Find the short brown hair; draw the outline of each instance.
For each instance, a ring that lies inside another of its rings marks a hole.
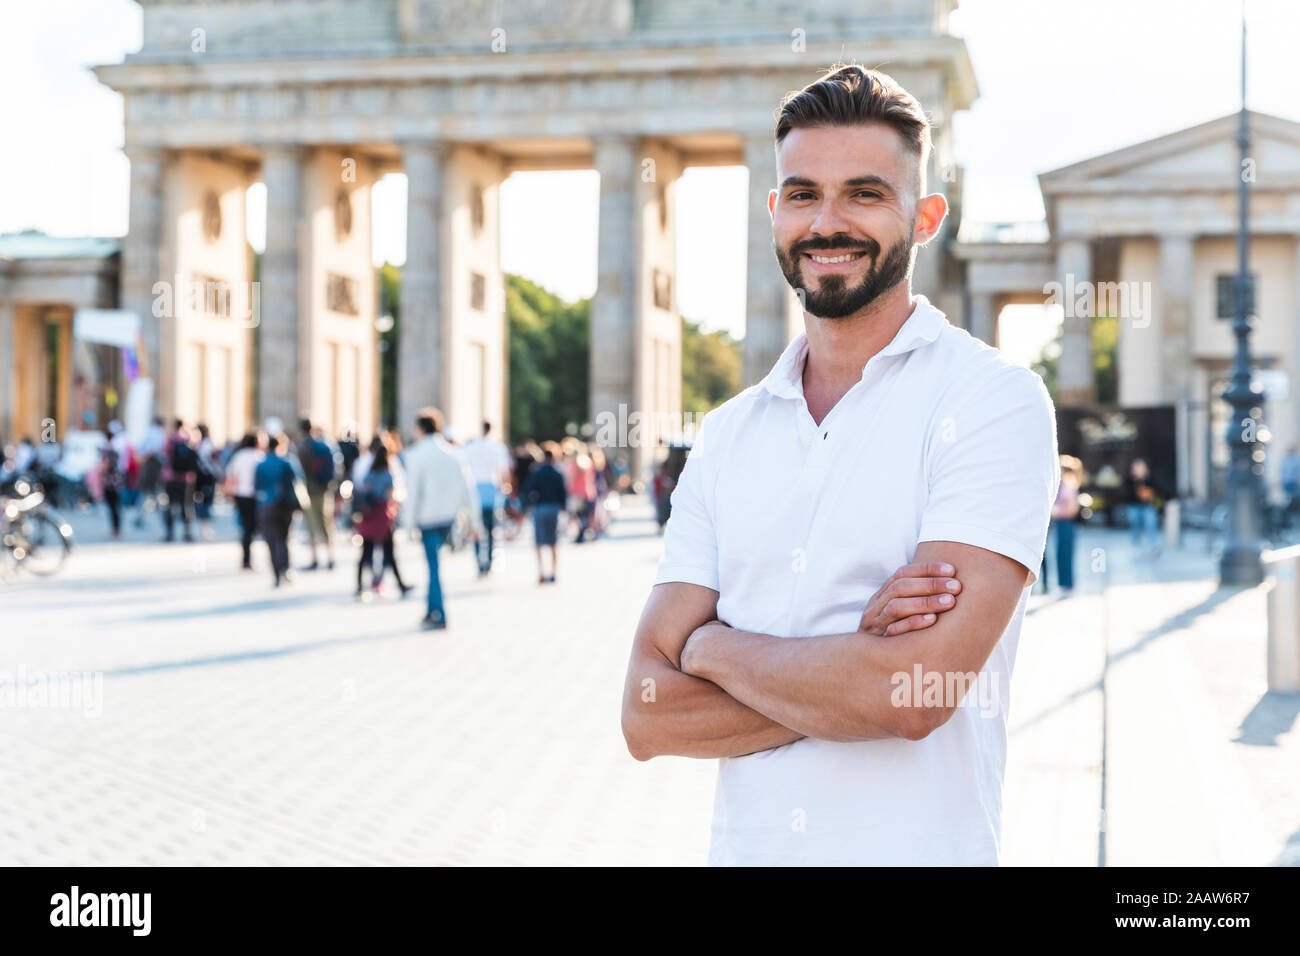
[[[441,432],[444,426],[444,417],[439,409],[432,407],[425,407],[418,411],[416,417],[416,423],[421,432],[425,434],[432,434]]]
[[[802,128],[860,125],[878,123],[886,125],[897,132],[909,150],[918,157],[920,168],[918,186],[923,192],[925,181],[925,169],[931,147],[930,124],[918,101],[889,75],[854,64],[836,64],[822,77],[801,90],[789,92],[779,106],[776,129],[776,145],[780,145],[792,130]]]

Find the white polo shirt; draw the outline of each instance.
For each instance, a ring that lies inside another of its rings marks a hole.
[[[718,617],[739,629],[786,637],[854,632],[869,598],[896,569],[912,560],[919,541],[952,540],[1006,555],[1037,574],[1059,478],[1054,410],[1041,378],[948,322],[923,296],[916,296],[913,312],[892,341],[866,364],[862,376],[817,426],[807,409],[801,384],[808,339],[803,332],[791,342],[768,376],[706,416],[676,489],[656,582],[688,582],[718,590]],[[892,739],[845,743],[807,738],[761,753],[719,761],[710,864],[997,865],[1010,681],[1029,585],[972,690],[949,721],[923,740]]]

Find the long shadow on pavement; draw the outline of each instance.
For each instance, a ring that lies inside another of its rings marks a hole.
[[[1108,654],[1106,665],[1108,667],[1143,649],[1154,640],[1169,633],[1188,627],[1201,615],[1208,613],[1243,589],[1239,587],[1220,587],[1200,603],[1168,618],[1157,627],[1148,631],[1130,647],[1117,653]],[[1102,689],[1102,682],[1098,680],[1076,689],[1028,719],[1008,728],[1008,736],[1013,735],[1035,724],[1061,710],[1085,695]]]
[[[1300,693],[1288,694],[1269,692],[1262,695],[1250,712],[1244,717],[1239,728],[1239,735],[1233,742],[1256,746],[1278,746],[1277,737],[1288,732],[1295,723],[1300,711]]]
[[[102,671],[104,676],[128,676],[172,670],[237,663],[260,659],[280,657],[339,646],[416,636],[421,633],[415,626],[384,634],[372,634],[316,641],[273,648],[255,650],[134,666]]]

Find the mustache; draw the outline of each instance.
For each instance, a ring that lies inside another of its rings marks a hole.
[[[790,247],[790,256],[796,256],[806,252],[833,250],[859,250],[864,252],[873,259],[878,259],[882,248],[874,239],[866,238],[859,240],[833,238],[819,238],[804,240],[796,243]]]

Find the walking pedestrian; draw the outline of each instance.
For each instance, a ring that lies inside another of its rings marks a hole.
[[[360,446],[355,432],[350,426],[341,435],[336,443],[341,457],[340,479],[335,497],[335,518],[336,530],[344,530],[350,526],[350,514],[346,507],[354,491],[351,480],[352,470],[361,453]]]
[[[1051,523],[1055,536],[1058,586],[1063,596],[1072,595],[1074,587],[1074,557],[1077,521],[1079,510],[1079,491],[1083,478],[1082,462],[1074,456],[1060,455],[1061,480],[1053,507]]]
[[[479,576],[483,577],[491,572],[494,549],[493,536],[496,523],[496,511],[500,502],[502,485],[507,482],[511,467],[510,455],[504,444],[492,437],[490,421],[483,421],[481,435],[465,443],[462,449],[479,497],[484,534],[481,540],[475,542],[475,553],[479,568]]]
[[[182,420],[176,418],[172,434],[164,446],[162,477],[166,504],[164,512],[165,542],[174,541],[174,519],[178,512],[183,523],[184,541],[190,542],[194,541],[191,529],[193,511],[192,491],[198,469],[198,456]]]
[[[167,437],[162,416],[157,416],[153,421],[140,443],[138,451],[140,459],[138,487],[139,498],[137,515],[135,523],[136,528],[144,528],[144,511],[157,508],[163,469],[163,459],[167,441]]]
[[[305,476],[309,505],[304,515],[310,540],[311,563],[303,569],[309,571],[318,569],[318,544],[323,543],[326,553],[328,570],[334,570],[334,553],[332,531],[334,499],[343,458],[338,449],[324,439],[318,429],[314,430],[309,419],[303,418],[300,422],[300,438],[296,450],[302,472]]]
[[[354,528],[362,539],[361,557],[358,563],[356,595],[360,599],[363,594],[363,571],[369,567],[371,573],[371,589],[376,593],[380,593],[384,569],[391,568],[402,598],[413,588],[403,582],[396,560],[394,536],[400,505],[395,496],[395,484],[389,468],[388,449],[381,443],[375,453],[366,476],[357,492],[357,499],[360,517]],[[383,564],[377,576],[373,569],[373,561],[376,544],[382,549]]]
[[[195,450],[197,465],[195,476],[194,497],[195,512],[201,535],[205,540],[210,540],[212,536],[211,522],[212,510],[221,473],[218,450],[211,438],[208,426],[204,423],[199,423],[196,427],[199,437]]]
[[[234,501],[241,530],[242,570],[251,570],[251,545],[258,528],[258,516],[255,479],[256,469],[265,457],[258,435],[252,431],[243,436],[238,447],[227,464],[223,492]]]
[[[539,584],[556,582],[558,523],[560,514],[565,508],[568,495],[563,475],[556,464],[556,457],[561,449],[553,442],[543,443],[543,461],[530,472],[521,494],[526,508],[532,509],[536,557],[538,566]],[[551,571],[547,575],[543,560],[543,548],[549,548],[551,560]]]
[[[579,527],[574,542],[580,544],[586,540],[588,532],[593,531],[592,526],[597,498],[597,483],[594,465],[585,445],[578,444],[574,452],[571,474],[570,493]]]
[[[121,495],[125,482],[125,474],[118,450],[113,441],[115,432],[110,428],[106,428],[105,433],[108,440],[101,448],[98,472],[102,498],[109,512],[111,536],[115,539],[121,537]]]
[[[291,580],[288,538],[295,511],[303,510],[306,497],[301,470],[297,460],[288,454],[289,439],[284,434],[271,436],[266,457],[255,467],[254,478],[260,529],[270,552],[274,583],[277,588],[285,581]]]
[[[1124,496],[1131,543],[1144,556],[1150,558],[1158,557],[1161,549],[1158,533],[1158,515],[1155,503],[1160,493],[1152,480],[1147,463],[1142,458],[1134,458],[1124,482]]]
[[[425,616],[420,623],[423,629],[444,629],[447,623],[440,577],[438,551],[450,536],[455,523],[462,514],[468,514],[471,537],[476,540],[484,534],[479,500],[466,464],[439,433],[443,426],[442,412],[435,408],[425,408],[418,413],[416,424],[419,440],[408,449],[406,459],[407,498],[406,503],[407,525],[419,532],[429,570],[429,588]]]

